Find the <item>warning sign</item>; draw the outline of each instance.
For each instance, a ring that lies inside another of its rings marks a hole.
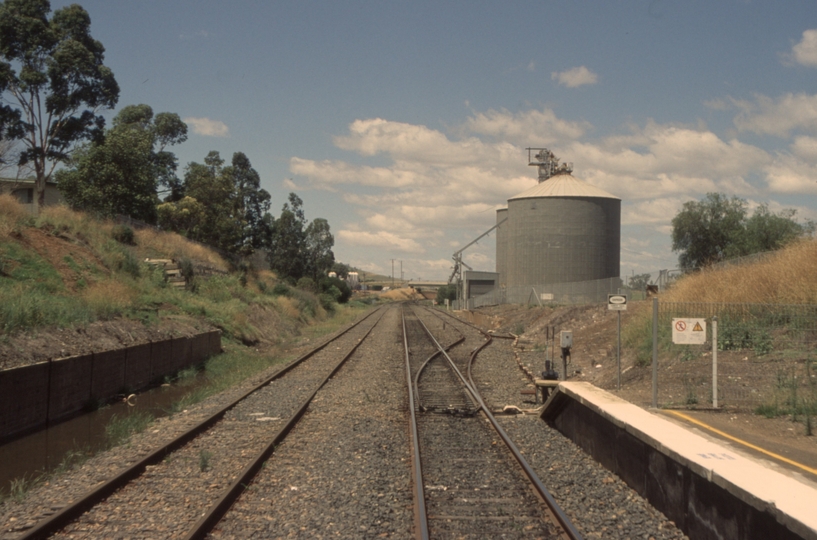
[[[672,321],[672,339],[674,344],[704,344],[706,341],[706,323],[705,319],[686,319],[674,318]]]

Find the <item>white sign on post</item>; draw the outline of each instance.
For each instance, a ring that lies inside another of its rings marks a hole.
[[[672,318],[672,339],[674,344],[704,344],[706,341],[706,320],[702,318]]]
[[[554,299],[554,294],[552,293],[541,293],[540,297],[542,301],[543,300],[550,301]]]
[[[621,311],[627,310],[627,296],[619,294],[608,294],[608,310],[612,310]]]

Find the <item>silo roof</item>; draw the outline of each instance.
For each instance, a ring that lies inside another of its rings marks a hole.
[[[621,199],[601,189],[593,186],[568,174],[558,174],[532,187],[527,190],[512,197],[508,200],[514,200],[530,198],[553,197],[583,197]]]

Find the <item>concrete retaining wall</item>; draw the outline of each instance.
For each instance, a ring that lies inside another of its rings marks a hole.
[[[120,394],[141,390],[178,371],[201,363],[209,357],[221,351],[221,332],[213,331],[190,337],[181,337],[132,346],[127,348],[59,359],[7,370],[0,371],[0,439],[41,427]]]

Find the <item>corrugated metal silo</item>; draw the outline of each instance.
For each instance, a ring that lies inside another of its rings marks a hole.
[[[551,177],[535,186],[509,199],[507,213],[508,218],[503,231],[497,235],[497,269],[500,273],[500,282],[510,287],[515,286],[595,280],[619,276],[621,199],[575,178],[567,172]],[[505,263],[500,263],[500,252],[505,252]],[[499,269],[504,265],[505,272]]]
[[[505,285],[507,280],[507,260],[508,234],[509,226],[507,221],[499,226],[499,224],[508,217],[508,208],[496,210],[496,223],[498,224],[496,238],[496,271],[499,275],[498,282],[500,286]]]

